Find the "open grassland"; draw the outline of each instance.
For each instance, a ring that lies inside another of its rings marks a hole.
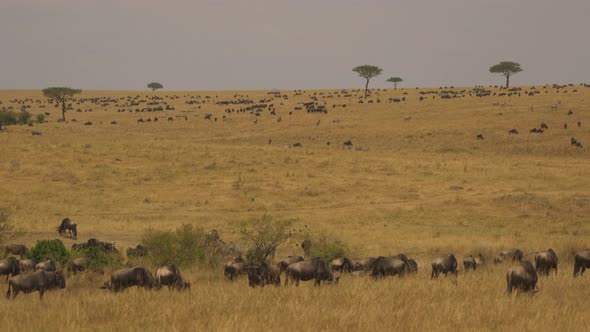
[[[245,280],[232,283],[223,280],[221,270],[186,270],[193,283],[190,293],[131,291],[115,295],[97,289],[107,277],[88,275],[69,278],[67,290],[49,293],[41,303],[36,295],[17,297],[14,302],[0,301],[0,326],[9,330],[113,329],[118,330],[198,329],[247,330],[373,329],[496,330],[581,330],[589,326],[590,277],[572,280],[572,253],[590,246],[590,162],[588,149],[570,146],[571,137],[590,145],[590,87],[575,86],[558,89],[537,87],[540,93],[528,97],[529,87],[512,96],[469,97],[469,87],[462,98],[441,99],[440,89],[372,90],[371,102],[357,103],[363,91],[280,91],[287,99],[261,91],[219,92],[84,92],[79,98],[111,97],[124,99],[99,105],[88,102],[73,104],[66,123],[57,123],[59,110],[46,102],[38,91],[0,91],[1,107],[20,106],[13,100],[30,98],[31,114],[50,112],[47,123],[29,126],[12,126],[0,134],[0,206],[7,207],[23,232],[16,241],[32,246],[36,240],[57,237],[55,230],[62,218],[69,217],[79,224],[79,243],[92,237],[115,242],[120,249],[136,245],[146,229],[173,229],[184,223],[219,230],[224,239],[239,241],[236,225],[241,221],[267,213],[277,218],[296,219],[296,227],[329,231],[349,245],[352,258],[405,253],[419,261],[419,275],[374,282],[368,278],[343,277],[338,286],[315,288],[309,283],[300,287],[249,289]],[[429,262],[436,255],[452,251],[461,257],[482,252],[490,262],[492,254],[509,247],[518,247],[529,253],[553,247],[561,259],[559,275],[541,279],[537,295],[512,297],[504,295],[507,264],[430,282]],[[249,105],[215,105],[218,101],[271,99],[277,114],[224,113],[225,108],[238,109]],[[134,112],[148,106],[125,106],[128,95],[151,102],[150,96],[160,96],[175,109],[161,112]],[[328,114],[311,114],[293,109],[315,95],[320,106],[326,103]],[[292,243],[279,249],[279,257],[303,252]],[[542,134],[529,134],[543,122],[550,128]],[[438,91],[435,100],[430,93],[420,102],[420,92]],[[354,144],[352,150],[342,146],[347,139]],[[388,99],[404,97],[406,101],[391,103]],[[149,117],[159,122],[137,123]],[[513,127],[521,134],[508,135]],[[491,88],[492,94],[507,91]],[[212,112],[212,121],[202,118]],[[475,137],[483,132],[484,141]],[[33,130],[43,133],[32,137]]]

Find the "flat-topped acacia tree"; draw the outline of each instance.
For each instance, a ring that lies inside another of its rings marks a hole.
[[[522,68],[521,68],[519,63],[508,61],[503,61],[493,66],[488,70],[492,73],[497,73],[501,74],[506,77],[506,88],[510,87],[509,86],[509,82],[511,76],[518,73],[522,71]]]
[[[163,87],[164,86],[160,83],[156,82],[152,82],[147,85],[148,88],[152,89],[152,91],[154,91],[158,89],[162,89]]]
[[[382,69],[376,66],[370,65],[362,65],[354,68],[353,67],[353,72],[355,72],[361,77],[366,79],[366,81],[364,97],[365,98],[367,97],[368,89],[369,82],[371,78],[375,77],[381,74],[382,70]]]
[[[67,100],[73,96],[82,92],[82,90],[78,89],[74,89],[66,87],[51,87],[41,90],[45,96],[59,104],[61,103],[62,109],[62,117],[63,121],[66,121],[65,115],[66,109],[66,104]]]
[[[399,83],[403,81],[403,79],[399,77],[392,77],[386,80],[388,82],[392,82],[394,85],[394,89],[397,89],[397,83]]]

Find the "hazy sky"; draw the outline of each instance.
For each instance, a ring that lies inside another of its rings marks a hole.
[[[159,0],[0,0],[0,89],[33,88],[62,85],[85,89],[144,89],[149,81],[160,81],[166,88],[182,90],[332,88],[362,87],[363,83],[351,70],[354,66],[367,63],[378,65],[384,69],[383,75],[373,80],[372,87],[386,87],[385,78],[400,75],[405,81],[402,86],[421,86],[499,84],[503,82],[502,77],[488,73],[489,66],[504,59],[520,62],[524,70],[512,79],[514,85],[590,81],[590,44],[588,18],[590,14],[590,0],[432,0],[426,1],[362,0],[245,0],[239,1]]]

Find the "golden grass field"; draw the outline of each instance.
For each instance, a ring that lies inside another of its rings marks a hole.
[[[3,330],[257,330],[551,330],[560,331],[587,330],[590,325],[590,275],[573,280],[573,252],[590,247],[590,156],[587,149],[570,146],[571,137],[590,145],[590,88],[577,85],[559,89],[537,86],[541,93],[533,96],[522,95],[433,99],[430,94],[420,103],[418,93],[437,89],[373,90],[369,99],[383,103],[357,103],[363,91],[304,91],[300,96],[291,91],[280,91],[289,99],[275,98],[276,117],[265,111],[254,125],[255,115],[230,113],[223,122],[224,109],[243,105],[216,106],[214,102],[244,98],[258,100],[272,97],[268,91],[194,92],[86,91],[77,98],[143,96],[160,96],[176,110],[152,113],[116,112],[124,106],[72,105],[83,112],[68,111],[68,123],[58,123],[59,109],[47,104],[40,91],[0,91],[1,108],[13,105],[14,98],[39,100],[43,103],[30,103],[32,113],[50,112],[45,125],[11,126],[0,134],[0,207],[7,207],[22,233],[14,242],[32,245],[39,239],[57,238],[55,229],[65,216],[79,224],[79,243],[93,237],[116,243],[121,250],[137,244],[146,229],[173,229],[185,223],[219,231],[224,239],[240,241],[236,226],[243,220],[268,214],[276,218],[296,219],[296,226],[331,232],[350,246],[350,258],[406,253],[419,262],[418,275],[374,281],[367,277],[344,276],[338,285],[315,288],[311,282],[295,287],[250,289],[245,278],[234,283],[224,280],[222,270],[193,270],[183,272],[193,283],[189,293],[131,289],[118,295],[97,289],[108,276],[87,274],[68,278],[66,290],[48,293],[41,302],[37,295],[20,295],[14,301],[0,300],[0,325]],[[505,295],[507,265],[488,266],[476,272],[430,281],[430,261],[438,255],[453,251],[459,258],[482,251],[490,263],[493,254],[514,246],[528,253],[553,247],[560,258],[559,275],[541,278],[537,295]],[[314,95],[329,108],[329,114],[310,114],[292,109]],[[303,253],[293,242],[280,248],[278,257]],[[550,127],[542,134],[528,134],[543,121]],[[185,104],[190,96],[200,96],[204,104]],[[161,117],[157,123],[138,123],[136,119]],[[212,113],[218,122],[203,120],[205,113]],[[352,150],[341,146],[346,139],[354,143]],[[388,103],[393,98],[406,97],[406,102]],[[42,132],[42,136],[31,136],[33,130]],[[521,134],[508,135],[513,127]],[[299,141],[303,148],[289,147]],[[68,248],[74,241],[63,239]],[[484,141],[475,137],[483,132]],[[0,292],[7,291],[2,281]]]

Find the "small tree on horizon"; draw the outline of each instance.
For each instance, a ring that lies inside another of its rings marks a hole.
[[[152,82],[147,85],[148,88],[152,89],[152,91],[154,91],[158,89],[162,89],[163,87],[163,85],[157,82]]]
[[[392,77],[386,80],[388,82],[392,82],[394,85],[394,89],[397,89],[397,83],[399,83],[403,81],[403,79],[399,77]]]
[[[361,77],[365,79],[366,79],[364,98],[368,97],[367,96],[369,83],[370,79],[377,76],[381,74],[382,70],[382,69],[376,66],[370,65],[363,65],[353,68],[353,72],[355,72]]]
[[[522,71],[522,68],[521,68],[519,63],[508,61],[503,61],[493,66],[488,70],[492,73],[497,73],[501,74],[506,77],[506,88],[510,87],[509,86],[509,82],[511,76],[518,73]]]
[[[65,122],[66,101],[74,95],[79,94],[83,91],[82,90],[65,87],[50,87],[42,90],[44,95],[51,100],[54,100],[57,104],[61,103],[62,109],[62,118]]]

